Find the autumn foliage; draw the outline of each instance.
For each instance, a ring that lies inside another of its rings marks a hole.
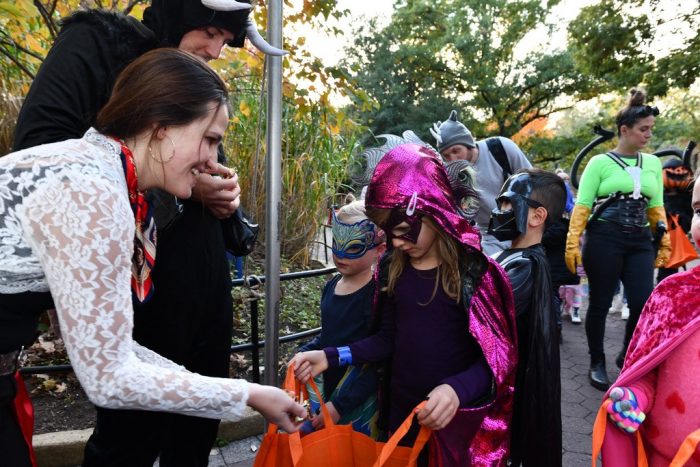
[[[347,162],[361,128],[331,102],[339,96],[351,96],[358,102],[368,101],[366,95],[354,88],[345,74],[337,69],[327,67],[308,51],[302,31],[307,27],[322,28],[329,16],[341,17],[347,13],[337,9],[335,0],[284,2],[284,48],[291,53],[284,58],[283,111],[283,193],[280,226],[283,253],[308,262],[308,248],[326,213],[337,188],[344,181]],[[141,0],[0,0],[0,117],[0,154],[8,153],[17,112],[34,76],[60,29],[60,19],[80,8],[104,8],[123,12],[140,19],[148,2]],[[230,164],[238,168],[241,178],[243,204],[256,220],[263,224],[265,191],[265,56],[247,43],[243,49],[226,49],[220,58],[210,63],[230,85],[234,104],[225,144]],[[255,2],[254,19],[264,36],[266,24],[266,0]]]

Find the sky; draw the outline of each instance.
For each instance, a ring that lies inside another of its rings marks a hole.
[[[388,24],[393,8],[394,0],[338,0],[339,7],[350,10],[351,19],[344,18],[340,23],[335,19],[333,23],[348,33],[343,36],[330,36],[309,28],[307,34],[307,43],[311,52],[330,65],[336,64],[343,55],[343,48],[351,43],[352,39],[351,34],[352,26],[365,17],[376,17],[380,23]],[[533,30],[523,43],[523,47],[520,53],[525,54],[532,49],[554,47],[566,44],[566,25],[577,16],[581,8],[597,3],[599,0],[563,0],[552,9],[550,21],[560,26],[554,36],[545,44],[546,34],[545,30]],[[673,33],[673,27],[679,27],[679,23],[663,25],[659,31],[661,38],[654,46],[655,52],[661,50],[670,50],[679,46],[682,42],[682,34]],[[661,0],[663,15],[667,17],[672,17],[683,11],[690,11],[694,6],[692,0]],[[304,0],[293,0],[292,4],[301,5]]]
[[[320,58],[329,65],[336,65],[343,55],[343,48],[352,42],[352,25],[366,17],[377,17],[380,25],[388,24],[393,10],[393,0],[338,0],[339,9],[350,9],[351,19],[345,18],[340,22],[333,20],[330,24],[338,26],[348,33],[343,36],[326,35],[316,30],[309,29],[307,36],[307,42],[310,52]],[[293,0],[295,4],[302,0]]]
[[[328,67],[337,64],[344,55],[344,48],[352,43],[352,28],[365,18],[376,18],[380,26],[389,23],[393,10],[394,0],[338,0],[339,8],[350,10],[350,18],[344,18],[340,22],[335,19],[329,20],[329,24],[334,25],[347,33],[340,36],[328,35],[310,27],[302,32],[306,37],[306,43],[310,52],[321,59]],[[530,32],[521,43],[521,47],[516,50],[516,58],[521,58],[533,50],[553,50],[557,48],[565,47],[567,39],[566,25],[578,15],[582,7],[598,3],[599,0],[562,0],[550,13],[549,21],[558,27],[551,38],[547,38],[547,33],[544,27]],[[675,49],[683,43],[683,24],[677,21],[659,27],[657,34],[658,40],[652,46],[652,52]],[[694,0],[660,0],[662,18],[673,18],[681,12],[689,12],[694,6]],[[336,96],[330,99],[337,105],[347,103],[345,99]],[[303,0],[290,0],[296,9],[301,7]],[[680,29],[680,33],[674,29]]]

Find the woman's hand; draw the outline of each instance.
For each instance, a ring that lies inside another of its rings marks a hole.
[[[667,263],[668,263],[672,253],[672,248],[670,239],[670,235],[667,231],[660,240],[659,247],[657,255],[655,259],[655,268],[662,268]]]
[[[565,262],[567,267],[572,274],[576,274],[577,269],[577,265],[582,264],[580,244],[580,238],[586,227],[591,209],[582,205],[575,205],[570,217],[569,228],[567,235],[565,251]]]
[[[325,371],[329,365],[325,353],[322,351],[309,351],[307,352],[302,352],[295,355],[290,362],[288,366],[294,365],[295,377],[304,384],[310,379]]]
[[[238,181],[238,175],[231,169],[217,163],[216,169],[209,172],[200,174],[193,192],[193,198],[206,206],[216,218],[223,220],[231,216],[238,208],[240,204],[240,194],[241,190]]]
[[[453,388],[447,384],[442,384],[433,389],[428,396],[428,401],[424,408],[418,412],[417,417],[420,424],[434,430],[440,430],[449,424],[454,417],[459,407],[459,399]]]
[[[275,387],[249,383],[249,392],[248,405],[252,408],[260,413],[270,422],[286,432],[291,433],[296,431],[300,428],[300,423],[296,421],[297,417],[306,419],[308,415],[306,409],[301,405],[296,402],[284,391]]]

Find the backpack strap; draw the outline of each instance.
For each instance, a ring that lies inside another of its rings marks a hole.
[[[487,138],[485,141],[489,150],[493,156],[496,161],[502,169],[503,173],[503,181],[507,180],[513,172],[511,167],[504,147],[502,143],[498,137]]]
[[[624,169],[630,166],[624,162],[621,157],[613,152],[609,152],[605,154],[622,168]],[[642,155],[638,152],[636,156],[636,161],[635,166],[641,168],[642,168]]]

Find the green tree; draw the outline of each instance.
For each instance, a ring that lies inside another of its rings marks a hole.
[[[612,110],[606,106],[602,106],[596,110],[580,108],[574,108],[564,111],[559,115],[555,125],[549,130],[532,135],[519,142],[520,147],[530,156],[534,165],[542,168],[551,169],[559,167],[569,171],[576,155],[587,144],[596,136],[593,132],[593,127],[598,124],[607,129],[611,129],[610,124]],[[597,153],[611,148],[610,142],[596,147],[592,153]]]
[[[358,83],[377,103],[376,108],[362,116],[362,120],[378,132],[394,132],[409,127],[424,137],[434,121],[445,119],[451,108],[461,108],[461,119],[477,134],[513,135],[530,122],[573,105],[573,99],[563,100],[563,96],[586,98],[591,96],[590,80],[575,68],[572,56],[567,50],[543,51],[527,34],[537,28],[550,38],[552,30],[546,19],[549,9],[559,1],[542,2],[537,0],[402,0],[396,2],[396,8],[389,25],[381,29],[370,22],[358,30],[354,46],[348,50],[348,64]],[[523,55],[522,50],[531,50]]]
[[[352,87],[348,76],[342,69],[325,68],[320,60],[309,52],[303,36],[297,34],[284,37],[284,47],[291,53],[284,58],[283,99],[282,175],[284,207],[281,214],[280,227],[283,253],[303,263],[308,263],[308,248],[327,213],[327,209],[346,174],[346,166],[361,127],[329,102],[331,92],[354,96],[359,103],[366,102],[363,92]],[[68,15],[80,7],[101,7],[124,12],[140,20],[148,0],[0,0],[0,151],[1,155],[9,151],[16,115],[33,77],[50,47],[60,27],[60,18]],[[232,111],[225,145],[230,164],[237,167],[241,176],[242,199],[248,213],[261,222],[264,218],[265,182],[265,106],[264,55],[252,47],[225,48],[221,59],[209,62],[231,86]],[[348,12],[338,8],[336,0],[306,1],[296,5],[285,2],[285,32],[296,31],[295,24],[323,28],[328,17],[342,18]],[[263,31],[266,26],[265,2],[255,2],[259,5],[253,12],[255,21]],[[259,252],[265,239],[263,230],[259,238]]]
[[[617,91],[643,83],[650,96],[664,96],[672,87],[687,88],[695,82],[700,73],[700,3],[675,0],[602,0],[597,4],[583,8],[575,20],[570,23],[568,33],[570,48],[577,67],[596,81],[596,85],[602,90]],[[663,43],[671,36],[684,39],[679,46],[670,50]]]
[[[595,137],[592,130],[595,125],[600,125],[606,129],[614,131],[614,118],[619,109],[625,105],[628,95],[620,95],[615,98],[602,101],[590,102],[583,106],[562,112],[552,128],[539,134],[532,135],[520,142],[521,148],[530,155],[535,165],[547,168],[561,167],[568,171],[579,151]],[[665,97],[654,102],[661,109],[661,114],[656,119],[652,138],[646,151],[653,152],[670,148],[684,149],[690,140],[700,141],[700,116],[697,110],[700,106],[700,93],[697,89],[691,90],[672,89]],[[589,154],[592,155],[607,151],[615,146],[617,139],[613,139],[597,147]],[[580,178],[587,157],[578,174]]]

